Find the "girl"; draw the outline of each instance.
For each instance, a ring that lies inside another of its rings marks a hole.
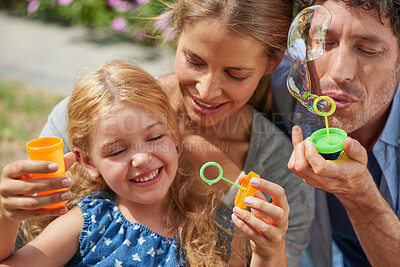
[[[4,261],[5,265],[17,265],[29,262],[30,266],[59,265],[87,266],[99,263],[106,266],[181,266],[189,264],[193,266],[226,266],[231,253],[231,264],[241,265],[246,262],[243,243],[240,238],[235,238],[231,252],[232,227],[223,207],[217,206],[220,194],[193,175],[188,175],[180,150],[178,122],[166,96],[156,80],[139,68],[127,62],[109,61],[79,82],[72,93],[68,108],[68,135],[75,154],[79,160],[71,171],[75,181],[72,188],[77,206],[48,225],[38,237]],[[268,254],[263,247],[266,240],[265,236],[256,233],[264,231],[267,218],[261,214],[268,203],[263,201],[265,205],[255,209],[255,215],[239,221],[253,227],[251,232],[246,227],[243,231],[254,239],[252,266],[265,266],[269,263],[274,264],[277,258]],[[5,226],[6,216],[2,213],[0,226]],[[265,190],[267,184],[262,184],[257,188]],[[2,238],[2,244],[8,242]]]

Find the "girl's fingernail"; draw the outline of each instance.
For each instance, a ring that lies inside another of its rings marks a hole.
[[[56,171],[58,168],[58,164],[54,163],[50,163],[48,166],[48,169],[52,171]]]
[[[62,194],[61,195],[61,199],[65,200],[70,198],[72,195],[70,191],[68,191]]]
[[[260,178],[254,177],[250,179],[250,184],[254,186],[258,186],[260,183]]]
[[[247,205],[252,205],[254,202],[254,198],[252,197],[246,197],[245,196],[244,201]]]
[[[244,211],[240,208],[236,206],[233,208],[233,211],[239,215],[241,215],[243,212]]]
[[[232,214],[231,217],[233,221],[237,221],[238,219],[236,215],[234,214]]]
[[[67,177],[67,178],[62,180],[62,186],[70,186],[72,183],[72,179]]]

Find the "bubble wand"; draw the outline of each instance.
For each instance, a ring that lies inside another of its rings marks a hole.
[[[237,206],[243,209],[244,209],[248,206],[244,203],[244,198],[248,196],[254,196],[257,190],[250,183],[250,179],[254,177],[256,177],[260,178],[261,177],[257,174],[253,172],[249,172],[246,177],[241,180],[241,184],[240,185],[231,181],[230,180],[223,177],[223,170],[219,163],[213,162],[206,162],[200,169],[200,176],[203,181],[210,185],[214,185],[212,184],[219,182],[217,181],[223,180],[239,188],[235,198],[235,206]],[[214,179],[210,180],[205,177],[204,174],[204,170],[210,166],[214,166],[218,168],[219,172],[218,176]]]
[[[321,96],[314,100],[313,107],[317,114],[324,117],[325,119],[325,125],[326,129],[327,139],[328,144],[331,144],[331,142],[329,134],[329,130],[328,121],[327,117],[334,113],[334,112],[336,109],[336,105],[332,98],[331,98],[327,96]],[[320,111],[318,108],[318,104],[321,100],[330,102],[331,106],[331,108],[329,112]]]

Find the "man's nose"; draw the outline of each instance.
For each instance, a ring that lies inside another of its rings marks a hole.
[[[330,62],[329,61],[330,69],[330,75],[334,81],[339,83],[348,82],[352,81],[355,78],[357,60],[355,56],[351,52],[351,48],[345,45],[340,45],[334,49],[331,53]]]
[[[198,91],[200,99],[207,101],[207,100],[211,100],[220,95],[221,95],[222,91],[220,85],[221,85],[220,78],[218,74],[210,73],[210,72],[203,75],[202,76],[196,84],[196,90]]]

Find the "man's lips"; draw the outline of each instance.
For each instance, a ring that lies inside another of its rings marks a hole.
[[[226,104],[227,103],[214,103],[202,101],[202,100],[193,96],[192,94],[188,93],[188,94],[190,98],[190,102],[192,106],[195,111],[205,115],[211,115],[216,113],[220,111]]]
[[[353,103],[357,102],[354,98],[348,95],[333,93],[327,93],[323,95],[330,97],[333,99],[338,109],[344,109],[350,107]]]

